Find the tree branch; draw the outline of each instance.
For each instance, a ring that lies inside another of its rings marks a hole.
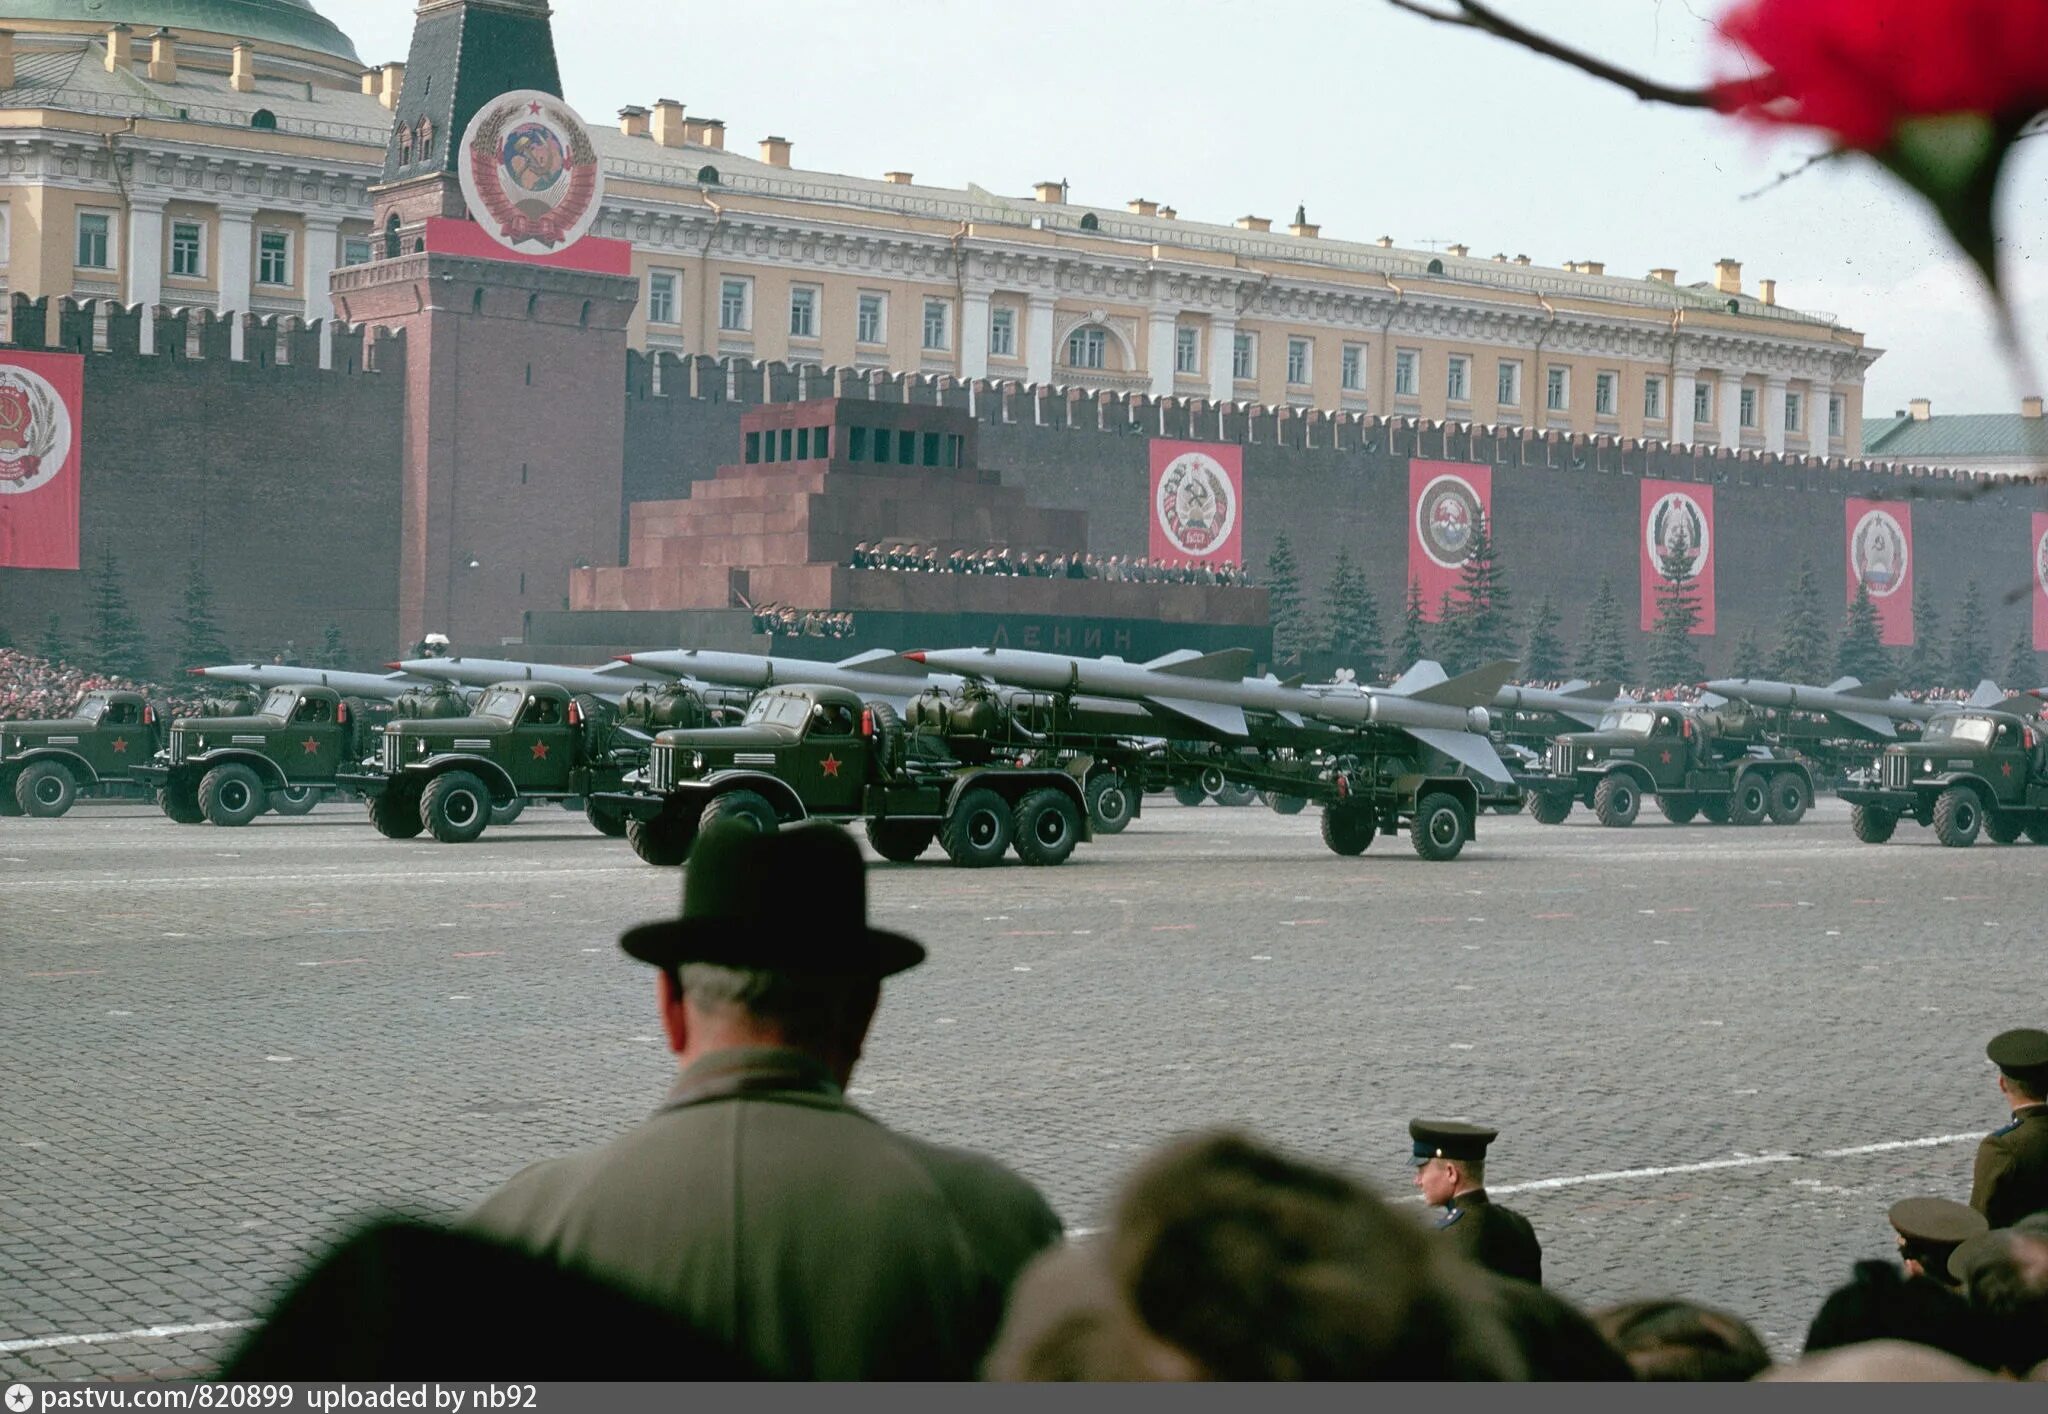
[[[1845,149],[1830,149],[1809,155],[1795,167],[1779,173],[1764,185],[1743,194],[1739,199],[1745,201],[1755,199],[1796,178],[1811,168],[1836,159],[1845,155]]]
[[[1641,100],[1682,107],[1711,109],[1718,106],[1716,92],[1713,88],[1678,88],[1634,73],[1528,29],[1496,11],[1481,0],[1456,0],[1456,12],[1438,10],[1414,0],[1387,0],[1395,7],[1438,23],[1481,30],[1627,90]]]

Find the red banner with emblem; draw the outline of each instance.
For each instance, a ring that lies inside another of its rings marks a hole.
[[[79,566],[80,481],[82,426],[83,355],[0,351],[0,568],[77,570]]]
[[[1462,579],[1462,567],[1470,553],[1480,521],[1484,520],[1489,538],[1493,535],[1491,505],[1491,467],[1487,465],[1418,460],[1410,460],[1409,578],[1420,590],[1424,619],[1438,622],[1445,592],[1454,592]]]
[[[1658,589],[1664,581],[1661,564],[1667,553],[1678,556],[1689,568],[1688,578],[1695,585],[1695,600],[1700,612],[1692,634],[1706,637],[1716,633],[1716,615],[1713,487],[1699,483],[1649,480],[1641,482],[1640,581],[1640,628],[1648,632],[1656,622]]]
[[[1242,449],[1238,445],[1150,439],[1150,526],[1148,555],[1154,559],[1239,564],[1243,557],[1243,496]]]
[[[1850,498],[1846,502],[1846,563],[1845,604],[1853,602],[1860,584],[1867,587],[1879,620],[1882,642],[1888,646],[1905,646],[1914,643],[1912,537],[1911,504]]]
[[[2048,651],[2048,512],[2037,511],[2032,514],[2031,554],[2033,623],[2033,645],[2037,651]]]

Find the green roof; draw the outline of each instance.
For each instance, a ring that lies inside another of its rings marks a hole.
[[[75,23],[83,29],[103,29],[116,23],[127,23],[142,37],[158,27],[214,33],[303,48],[355,64],[361,63],[352,42],[335,24],[317,13],[310,0],[0,0],[0,19],[24,19]]]
[[[2048,419],[2011,414],[1939,415],[1917,420],[1908,415],[1864,419],[1862,426],[1864,456],[1887,459],[1925,459],[2000,456],[2048,458]]]

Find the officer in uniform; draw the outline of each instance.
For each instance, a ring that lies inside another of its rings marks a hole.
[[[1416,1187],[1430,1205],[1445,1209],[1436,1226],[1470,1259],[1499,1274],[1541,1286],[1541,1247],[1529,1222],[1518,1213],[1490,1202],[1484,1188],[1484,1166],[1487,1147],[1498,1135],[1495,1129],[1452,1121],[1416,1120],[1410,1121]]]
[[[1897,1236],[1899,1254],[1909,1278],[1924,1278],[1954,1289],[1959,1283],[1950,1271],[1950,1256],[1965,1242],[1989,1230],[1984,1216],[1965,1204],[1946,1198],[1928,1196],[1903,1199],[1892,1206],[1887,1217]]]
[[[2012,1121],[1982,1140],[1977,1154],[1970,1203],[1994,1229],[2008,1227],[2032,1213],[2048,1209],[2048,1031],[2015,1028],[1994,1036],[1985,1051],[2000,1073],[1997,1086],[2011,1107]]]

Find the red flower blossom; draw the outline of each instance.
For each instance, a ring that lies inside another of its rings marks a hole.
[[[1998,119],[2021,119],[2048,108],[2048,0],[1741,0],[1718,22],[1721,35],[1741,52],[1747,72],[1718,86],[1720,107],[1762,122],[1824,129],[1849,148],[1877,153],[1887,147],[1902,120],[1966,112]]]

